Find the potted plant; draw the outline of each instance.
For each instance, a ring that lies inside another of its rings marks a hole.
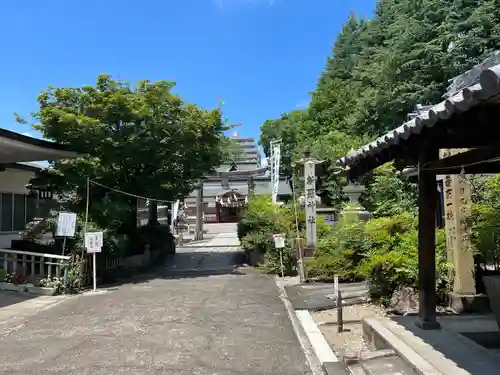
[[[0,284],[0,288],[3,290],[13,291],[20,292],[25,292],[26,288],[24,284],[24,279],[20,276],[15,273],[6,273],[4,276],[4,282]]]
[[[59,293],[63,285],[63,278],[51,277],[49,278],[44,278],[37,281],[35,285],[31,284],[27,284],[26,287],[27,292],[31,294],[52,296]]]

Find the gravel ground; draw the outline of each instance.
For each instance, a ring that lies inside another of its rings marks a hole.
[[[363,339],[362,325],[361,320],[367,317],[382,316],[386,315],[384,309],[380,306],[369,304],[356,305],[344,307],[343,311],[344,327],[345,331],[341,333],[337,332],[338,328],[337,321],[337,310],[335,309],[312,313],[313,319],[318,325],[321,331],[332,348],[336,353],[341,355],[348,354],[359,355],[360,352],[366,351],[370,351]]]

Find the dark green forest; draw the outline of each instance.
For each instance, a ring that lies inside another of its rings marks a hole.
[[[292,163],[300,158],[308,147],[316,158],[325,160],[326,169],[319,180],[319,193],[324,203],[340,211],[345,198],[341,190],[347,184],[346,177],[334,172],[340,167],[335,162],[352,149],[359,147],[405,122],[418,105],[431,105],[442,101],[451,79],[467,71],[500,48],[500,7],[497,0],[379,0],[372,18],[363,18],[351,12],[338,35],[322,72],[318,72],[316,87],[310,94],[310,103],[307,109],[283,113],[279,118],[266,120],[261,127],[260,144],[268,155],[270,140],[281,138],[283,174],[294,175]],[[367,223],[339,221],[330,233],[319,228],[318,243],[313,258],[307,260],[308,276],[328,280],[339,275],[348,279],[366,279],[372,296],[388,303],[396,288],[407,287],[418,288],[418,233],[416,195],[418,187],[390,164],[385,164],[360,180],[367,188],[361,202],[374,216]],[[472,240],[476,259],[500,259],[500,238],[500,176],[485,177],[472,177]],[[440,302],[444,303],[451,284],[450,271],[453,266],[447,256],[445,229],[438,229],[436,239],[437,284]],[[266,244],[253,234],[244,238],[243,244],[248,248]],[[266,265],[277,264],[277,256],[272,256],[272,243],[268,246]],[[270,233],[277,233],[272,215],[269,215]]]
[[[441,101],[449,80],[474,66],[495,50],[500,49],[500,8],[496,0],[382,0],[377,3],[373,18],[366,19],[351,13],[333,44],[331,55],[326,60],[326,66],[320,74],[307,109],[297,110],[282,114],[279,118],[266,120],[261,127],[260,143],[268,155],[269,139],[282,138],[283,173],[291,174],[290,162],[302,154],[306,145],[310,146],[314,155],[326,161],[331,172],[335,166],[335,160],[345,155],[349,151],[398,126],[407,119],[408,113],[413,112],[417,104],[427,105]],[[405,198],[409,195],[400,190],[408,184],[386,168],[378,172],[378,179],[385,178],[384,185],[391,184],[389,189],[374,185],[373,189],[402,193],[386,199]],[[329,172],[322,182],[327,200],[334,204],[341,200],[340,187],[345,181]],[[381,209],[377,205],[383,204],[388,210],[386,202],[378,202],[373,193],[370,199],[365,199],[365,204],[372,210]]]

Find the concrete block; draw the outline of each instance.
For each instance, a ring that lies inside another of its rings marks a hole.
[[[483,281],[485,286],[487,295],[489,299],[490,305],[496,319],[498,327],[500,328],[500,275],[493,276],[487,276],[483,277]]]
[[[55,288],[43,287],[39,287],[30,285],[26,285],[26,292],[30,294],[39,295],[52,296],[56,295],[57,289]]]
[[[456,314],[471,313],[478,313],[482,314],[491,312],[491,307],[487,296],[482,294],[464,295],[452,292],[449,294],[450,300],[450,307],[452,311]]]
[[[21,284],[17,285],[12,283],[0,282],[0,290],[12,291],[19,292],[25,292],[26,290],[26,286],[23,284]]]

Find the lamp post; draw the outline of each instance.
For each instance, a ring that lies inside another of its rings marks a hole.
[[[317,239],[317,231],[316,224],[317,220],[316,213],[316,208],[319,198],[316,194],[316,165],[322,164],[324,162],[312,157],[308,147],[304,153],[305,156],[291,166],[295,167],[300,165],[304,168],[299,168],[298,171],[299,177],[303,174],[305,185],[305,190],[304,195],[299,198],[299,205],[302,201],[306,211],[306,236],[307,246],[309,250],[315,250]],[[299,273],[301,281],[304,281],[305,277],[303,265],[303,250],[299,244],[298,259],[298,263]],[[297,239],[298,243],[300,243],[299,237]]]

